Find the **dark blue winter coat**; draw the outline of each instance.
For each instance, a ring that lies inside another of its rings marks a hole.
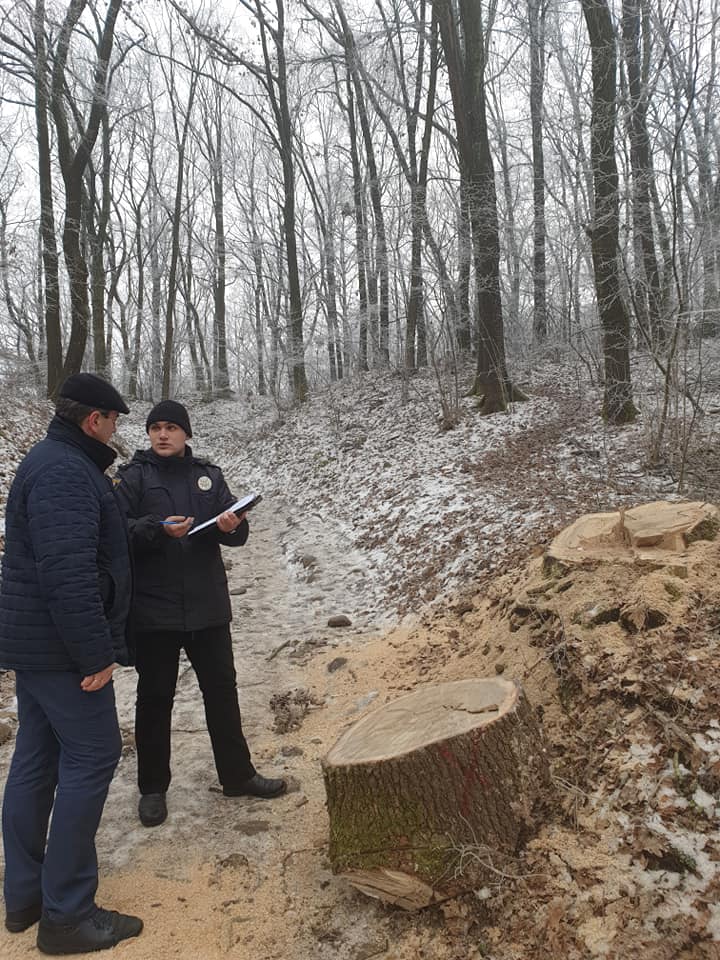
[[[184,457],[162,457],[151,451],[137,451],[130,463],[118,469],[120,481],[115,490],[128,518],[134,559],[135,585],[132,618],[136,630],[146,632],[171,631],[190,632],[229,623],[232,614],[226,576],[219,545],[240,546],[247,542],[248,522],[243,522],[233,534],[224,534],[215,526],[195,535],[175,539],[167,536],[160,521],[169,516],[193,516],[197,525],[230,508],[236,499],[230,491],[219,467],[193,455],[190,447],[186,445]]]
[[[115,662],[126,664],[132,660],[126,637],[126,622],[130,607],[132,583],[127,528],[110,480],[103,474],[116,455],[107,445],[90,437],[74,425],[56,416],[51,422],[45,439],[34,445],[19,466],[6,504],[5,545],[0,588],[0,667],[19,670],[70,670],[86,676],[99,672]]]

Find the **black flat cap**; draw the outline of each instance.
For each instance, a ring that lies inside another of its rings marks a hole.
[[[115,411],[125,414],[129,414],[129,409],[120,394],[108,381],[97,375],[91,373],[83,372],[68,377],[61,386],[58,395],[97,410],[106,411]]]

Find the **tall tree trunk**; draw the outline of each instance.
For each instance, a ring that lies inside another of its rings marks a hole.
[[[210,393],[212,381],[212,367],[207,368],[209,379],[206,379],[199,353],[199,348],[204,341],[197,317],[197,312],[194,302],[195,293],[194,288],[194,275],[192,253],[192,231],[187,231],[185,256],[180,259],[180,274],[182,286],[182,294],[185,307],[185,327],[194,378],[194,386],[197,393],[202,397],[207,397]],[[187,206],[189,221],[194,220],[194,211],[188,201]]]
[[[533,194],[533,338],[536,344],[544,342],[547,336],[546,267],[545,177],[543,138],[543,99],[545,68],[545,0],[528,0],[528,11],[530,46],[530,104],[532,140]]]
[[[285,50],[285,0],[275,0],[277,18],[273,25],[266,16],[261,0],[255,0],[255,9],[263,54],[265,73],[265,87],[269,96],[277,128],[279,152],[283,176],[282,213],[288,276],[289,317],[287,342],[292,390],[295,401],[302,402],[307,398],[308,388],[304,355],[303,309],[297,246],[296,197],[293,123],[291,117],[288,96],[287,60]],[[273,38],[274,56],[269,52],[268,33]]]
[[[347,108],[351,161],[353,176],[353,205],[356,241],[357,274],[359,313],[359,332],[358,365],[360,371],[365,372],[369,369],[368,360],[368,301],[367,278],[367,233],[364,214],[363,187],[358,149],[353,87],[349,67],[346,76]]]
[[[357,62],[357,52],[354,38],[341,3],[336,2],[335,6],[343,28],[346,60],[348,71],[352,80],[359,119],[365,145],[365,153],[368,171],[369,190],[374,220],[376,241],[375,250],[375,265],[379,276],[378,321],[379,326],[375,348],[381,364],[389,364],[389,266],[385,219],[383,210],[380,181],[372,135],[359,68]]]
[[[211,170],[211,180],[215,233],[214,240],[214,269],[213,288],[214,310],[213,341],[213,389],[215,394],[221,396],[230,395],[230,386],[227,353],[226,310],[226,253],[224,183],[223,119],[221,91],[216,89],[213,107],[213,124],[205,117],[206,142]]]
[[[254,323],[258,394],[263,397],[267,395],[267,384],[265,370],[265,327],[270,327],[269,318],[269,310],[263,273],[263,253],[262,244],[257,231],[257,205],[255,187],[255,168],[256,158],[253,152],[249,173],[248,184],[248,198],[249,206],[248,215],[251,249],[255,273],[254,280]]]
[[[72,325],[63,371],[66,376],[78,371],[82,365],[90,320],[88,296],[88,268],[80,243],[82,216],[83,176],[98,134],[107,99],[106,83],[116,20],[123,0],[110,0],[97,52],[90,113],[86,128],[82,130],[76,150],[72,147],[64,101],[66,94],[66,68],[71,37],[87,4],[87,0],[71,0],[58,39],[52,76],[51,105],[57,133],[58,156],[65,187],[65,221],[63,235],[63,249],[69,279]]]
[[[91,161],[88,165],[88,197],[84,205],[86,229],[90,251],[90,300],[92,320],[94,370],[101,375],[107,375],[108,361],[106,346],[105,315],[105,299],[106,269],[104,259],[111,203],[110,170],[111,160],[109,139],[110,135],[107,110],[104,110],[101,123],[102,141],[101,195],[98,202],[95,187],[95,175]]]
[[[645,284],[643,299],[647,304],[649,335],[655,345],[662,346],[667,338],[664,324],[660,274],[655,247],[652,218],[650,185],[654,175],[651,160],[650,140],[647,125],[647,88],[643,78],[640,49],[640,9],[639,0],[623,0],[622,13],[623,41],[628,82],[628,106],[630,138],[630,156],[633,182],[632,209],[633,228],[637,236],[641,256],[638,273],[644,274]]]
[[[410,294],[408,303],[405,341],[406,347],[405,365],[408,371],[427,364],[427,342],[425,324],[425,289],[422,265],[422,242],[427,223],[427,212],[426,208],[428,165],[435,105],[438,62],[438,21],[433,8],[430,32],[430,58],[427,82],[427,89],[424,127],[419,159],[415,145],[415,135],[420,107],[420,95],[424,71],[424,44],[418,56],[414,95],[412,105],[406,102],[406,120],[408,131],[410,187],[411,193],[411,239]],[[425,2],[421,0],[419,16],[420,31],[425,29]]]
[[[506,319],[505,325],[512,331],[518,329],[520,316],[521,276],[521,254],[517,236],[515,216],[516,197],[511,178],[510,165],[508,154],[507,131],[504,118],[498,117],[496,121],[498,128],[497,134],[502,174],[503,195],[505,206],[503,221],[503,234],[508,276],[507,286],[508,294],[506,299],[507,308],[504,312]]]
[[[38,362],[33,339],[33,332],[24,307],[16,304],[10,288],[9,273],[9,254],[7,234],[7,202],[0,197],[0,285],[8,317],[19,333],[17,338],[21,338],[29,361],[35,386],[39,388],[42,383],[42,376]]]
[[[632,398],[629,349],[629,321],[620,291],[618,245],[619,223],[618,176],[615,153],[616,101],[616,39],[611,15],[606,0],[581,0],[591,45],[593,90],[591,132],[591,156],[593,172],[594,212],[590,233],[598,308],[603,334],[603,349],[605,365],[603,416],[614,425],[633,421],[637,414]]]
[[[435,0],[443,48],[445,53],[456,124],[461,174],[466,180],[475,274],[477,321],[477,365],[473,393],[481,398],[480,411],[485,414],[504,410],[509,400],[522,398],[522,394],[510,385],[506,367],[503,319],[499,277],[500,253],[498,217],[494,170],[488,135],[484,86],[485,51],[480,0],[459,0],[460,25],[456,22],[450,0]]]
[[[328,357],[331,373],[331,380],[338,380],[343,378],[343,364],[337,310],[337,303],[336,258],[334,236],[335,225],[334,214],[330,205],[327,220],[324,226],[323,238],[325,277],[325,300],[328,334]]]
[[[177,101],[173,98],[172,118],[177,150],[177,167],[174,204],[172,219],[170,264],[168,275],[167,300],[165,314],[165,337],[162,366],[162,399],[168,399],[170,395],[173,364],[174,330],[174,314],[178,284],[178,269],[180,254],[180,238],[185,170],[185,157],[191,117],[197,88],[198,76],[197,70],[192,70],[187,93],[187,101],[182,122],[182,129],[178,123],[178,114]],[[174,90],[174,84],[171,76],[170,81]]]
[[[150,387],[152,399],[156,399],[162,388],[162,348],[161,325],[162,299],[162,276],[159,247],[161,230],[158,211],[158,196],[154,188],[150,195],[149,212],[149,218],[152,230],[152,237],[150,247],[151,297],[151,336],[150,359]]]
[[[457,336],[458,347],[461,352],[469,354],[472,348],[473,313],[470,302],[470,290],[472,266],[472,245],[467,184],[465,180],[461,178],[459,188],[457,218],[458,255]]]
[[[51,155],[48,122],[48,70],[45,37],[45,0],[36,0],[33,19],[33,25],[36,55],[35,62],[35,106],[40,202],[40,232],[42,240],[42,256],[44,272],[45,327],[47,371],[47,396],[54,399],[62,379],[63,349],[62,345],[59,286],[59,259],[56,240],[52,180]]]

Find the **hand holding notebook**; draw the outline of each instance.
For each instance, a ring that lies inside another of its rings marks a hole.
[[[262,495],[253,493],[238,500],[226,509],[239,515],[251,509],[262,500]],[[194,527],[189,531],[188,536],[192,536],[216,524],[219,514],[210,519]],[[223,513],[228,511],[222,511]]]

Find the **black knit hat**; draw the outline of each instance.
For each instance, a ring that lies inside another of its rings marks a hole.
[[[125,414],[130,412],[120,393],[106,380],[99,376],[91,373],[83,372],[72,375],[66,379],[59,389],[59,396],[82,404],[95,410],[106,411],[115,411]]]
[[[151,424],[161,421],[173,423],[182,428],[188,437],[192,438],[192,432],[190,422],[189,415],[186,409],[181,403],[171,400],[163,400],[154,406],[148,415],[146,422],[146,432],[148,432]]]

